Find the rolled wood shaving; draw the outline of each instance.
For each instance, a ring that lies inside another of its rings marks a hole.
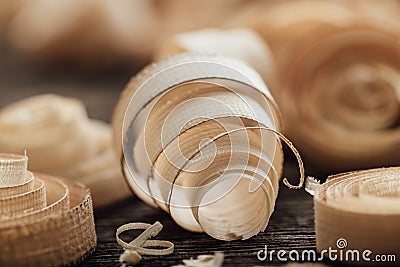
[[[88,117],[84,106],[82,102],[76,99],[58,96],[56,95],[47,94],[34,96],[9,104],[0,110],[0,126],[2,137],[0,140],[0,151],[8,153],[20,153],[26,150],[30,159],[29,164],[30,170],[43,172],[53,174],[58,170],[84,161],[95,154],[95,146],[92,136],[88,135],[89,129]]]
[[[352,170],[384,166],[399,166],[399,157],[396,157],[399,146],[399,52],[399,15],[400,6],[398,1],[387,1],[378,4],[373,1],[327,1],[310,0],[306,1],[277,1],[269,8],[258,7],[240,22],[258,32],[270,46],[275,59],[281,85],[271,90],[283,114],[285,134],[296,143],[303,155],[322,168],[332,171]]]
[[[25,192],[21,193],[21,184],[15,183],[15,195],[0,199],[0,211],[8,210],[13,211],[6,216],[0,217],[0,262],[6,266],[58,266],[77,263],[81,261],[94,250],[96,243],[96,236],[94,226],[92,203],[89,190],[81,184],[55,178],[41,174],[34,174],[34,179],[27,180],[43,186],[36,188],[46,188],[46,195],[32,192],[38,192],[27,187]],[[7,187],[0,187],[0,191],[7,190],[9,195],[14,186]],[[19,158],[27,161],[26,156],[10,155],[11,159]],[[18,204],[10,205],[9,198],[18,199]],[[0,165],[4,167],[2,159],[8,156],[3,154]],[[33,197],[27,198],[30,193]],[[22,206],[26,210],[21,210]],[[42,205],[47,202],[46,206]]]
[[[45,185],[43,181],[39,179],[35,179],[34,185],[34,189],[30,191],[17,195],[6,197],[0,199],[0,216],[9,217],[28,212],[42,209],[46,206],[45,191]]]
[[[69,98],[56,95],[46,95],[35,96],[10,104],[0,110],[0,128],[2,135],[0,142],[0,151],[11,153],[19,153],[26,149],[30,159],[30,169],[37,171],[81,181],[91,189],[95,206],[100,207],[130,196],[131,194],[122,176],[118,160],[111,145],[112,139],[112,133],[110,125],[101,121],[89,119],[83,103],[77,99]],[[9,176],[14,178],[16,170],[10,170]],[[20,180],[25,178],[20,176]]]
[[[400,112],[400,96],[399,92],[400,76],[400,51],[397,44],[400,39],[400,34],[397,30],[367,25],[354,25],[316,34],[319,39],[309,43],[294,56],[289,66],[285,69],[285,73],[282,90],[277,97],[282,111],[286,119],[285,124],[286,134],[297,144],[304,155],[326,169],[335,170],[351,170],[369,167],[390,166],[395,166],[400,163],[398,155],[400,140],[399,116]]]
[[[400,167],[395,167],[391,168],[382,168],[352,172],[331,176],[324,184],[317,186],[313,183],[315,189],[314,196],[317,248],[319,252],[330,247],[333,249],[338,249],[337,241],[344,238],[347,242],[347,247],[340,247],[343,251],[358,249],[361,255],[362,251],[367,249],[372,251],[374,255],[379,254],[392,255],[396,256],[397,262],[400,258],[399,247],[399,238],[398,229],[400,229]],[[367,262],[361,259],[361,263],[366,264],[379,264],[376,262]],[[396,262],[385,262],[385,264],[396,264]]]
[[[113,124],[116,149],[121,159],[126,178],[134,192],[147,203],[169,212],[177,223],[186,229],[193,231],[204,231],[215,238],[224,240],[247,239],[265,229],[274,207],[283,162],[281,146],[275,135],[280,129],[279,113],[269,92],[262,80],[254,71],[241,62],[223,57],[197,54],[182,54],[150,65],[134,78],[123,93],[114,115]],[[212,204],[198,209],[199,204],[221,174],[229,160],[234,166],[226,172],[228,178],[243,172],[243,177],[231,192]],[[216,144],[218,150],[212,163],[206,168],[197,173],[183,170],[197,165],[188,165],[188,161],[204,153],[204,159],[212,158],[213,154],[207,154],[211,143]],[[179,188],[182,184],[195,189],[190,192],[186,192],[183,207],[180,202],[183,196]],[[232,120],[221,127],[216,121],[225,119]],[[271,134],[268,145],[262,146],[266,134]],[[230,140],[236,142],[237,147],[230,151]],[[220,208],[227,205],[221,202],[231,202],[229,208]],[[185,108],[175,108],[182,104],[189,103]],[[258,186],[249,191],[255,180]],[[168,116],[172,116],[171,124],[167,125]],[[248,157],[247,167],[242,161]],[[187,160],[182,161],[180,151]],[[230,155],[237,156],[231,162]],[[160,141],[164,130],[165,139]],[[246,212],[241,216],[235,216],[241,212]],[[201,102],[205,99],[211,100],[206,103]],[[170,162],[180,162],[178,166]],[[202,144],[205,139],[210,140]],[[178,149],[173,145],[180,145]]]

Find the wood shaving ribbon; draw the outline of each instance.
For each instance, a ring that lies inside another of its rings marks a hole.
[[[167,255],[173,253],[174,249],[174,245],[172,242],[161,240],[149,240],[150,237],[155,237],[161,231],[163,227],[161,223],[157,221],[157,222],[153,224],[141,223],[129,223],[121,226],[117,229],[116,234],[117,243],[122,247],[127,250],[132,250],[137,252],[142,255]],[[129,230],[146,230],[136,238],[128,243],[122,240],[119,236],[122,233]],[[160,249],[150,248],[148,247],[162,247],[165,249]]]
[[[389,265],[398,263],[400,259],[400,236],[399,232],[400,226],[400,167],[393,168],[383,168],[352,172],[336,175],[329,178],[326,183],[318,186],[314,182],[307,186],[314,194],[317,248],[319,252],[330,249],[343,250],[344,254],[349,250],[359,250],[360,263],[376,265],[380,263],[374,260],[376,255],[395,255],[397,261],[386,261],[381,264]],[[373,254],[368,255],[369,261],[362,258],[362,252],[369,249]],[[347,261],[343,257],[338,260]],[[358,262],[349,262],[353,264]]]
[[[27,171],[27,157],[13,154],[0,154],[0,266],[58,266],[79,263],[95,249],[96,243],[96,238],[93,215],[92,202],[89,189],[81,184]]]
[[[224,240],[247,239],[264,230],[274,209],[282,169],[283,157],[280,139],[286,142],[298,157],[301,174],[301,180],[299,186],[292,186],[285,178],[284,183],[294,189],[302,186],[304,174],[300,157],[291,143],[279,133],[280,129],[279,112],[271,95],[259,75],[242,62],[217,56],[194,54],[181,54],[150,65],[134,77],[123,93],[114,115],[113,124],[116,149],[121,156],[123,169],[127,180],[134,192],[147,203],[169,212],[174,220],[185,229],[200,232],[204,231],[215,238]]]

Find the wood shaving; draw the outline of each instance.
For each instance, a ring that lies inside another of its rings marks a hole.
[[[304,168],[299,154],[290,141],[281,134],[279,112],[268,89],[259,75],[241,61],[214,55],[186,53],[161,60],[146,67],[132,79],[122,94],[114,114],[113,125],[116,150],[120,156],[125,175],[133,191],[147,204],[161,208],[170,214],[177,224],[188,230],[196,232],[204,232],[217,239],[223,240],[248,239],[265,230],[275,206],[282,171],[283,155],[281,143],[286,143],[292,150],[298,160],[300,172],[300,182],[293,186],[286,178],[282,179],[285,185],[294,189],[302,188],[304,180]],[[210,76],[219,81],[209,83]],[[245,97],[241,97],[243,92],[247,92]],[[168,81],[164,77],[173,77]],[[149,176],[154,178],[151,183]],[[132,175],[135,171],[139,175]],[[155,99],[155,95],[161,96]]]
[[[392,167],[358,171],[339,174],[329,177],[327,181],[316,189],[314,196],[315,220],[317,252],[333,248],[345,252],[357,250],[361,256],[366,250],[383,255],[394,255],[396,259],[400,258],[398,229],[400,228],[400,167]],[[360,257],[359,264],[370,264],[374,258],[368,256],[370,260]],[[337,257],[338,261],[348,262],[347,257]],[[385,265],[396,265],[396,262],[385,262]]]
[[[158,221],[151,225],[146,223],[142,223],[138,222],[125,224],[119,227],[116,232],[116,237],[117,243],[126,250],[120,255],[120,262],[123,263],[122,266],[131,265],[135,265],[139,263],[141,259],[141,255],[149,255],[158,256],[167,255],[173,253],[174,249],[174,245],[172,242],[161,240],[148,240],[152,237],[154,237],[163,229],[163,225]],[[129,230],[146,230],[134,239],[128,243],[122,240],[119,236],[122,233]],[[154,249],[148,247],[163,247],[163,249]]]
[[[130,196],[131,194],[124,180],[118,159],[113,150],[112,143],[112,131],[110,125],[101,121],[89,119],[84,103],[77,99],[51,94],[44,94],[26,98],[10,104],[0,109],[0,130],[1,134],[0,145],[0,151],[10,153],[18,153],[26,149],[30,160],[29,168],[34,171],[67,178],[74,180],[78,180],[88,186],[91,190],[95,207],[101,207]]]
[[[171,266],[172,267],[219,267],[223,265],[224,259],[224,254],[221,252],[217,252],[213,255],[200,255],[195,259],[191,258],[187,260],[182,260],[183,264]]]
[[[140,262],[141,258],[142,258],[140,254],[135,251],[126,249],[120,256],[119,259],[120,263],[122,263],[121,266],[124,267],[128,265],[136,265]]]

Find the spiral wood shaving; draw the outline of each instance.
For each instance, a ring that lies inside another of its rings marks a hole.
[[[88,188],[79,183],[59,179],[41,174],[28,172],[26,168],[28,159],[24,156],[9,154],[0,154],[0,265],[5,266],[59,266],[79,263],[95,249],[96,239],[91,196]]]
[[[265,229],[274,207],[278,191],[278,184],[281,174],[283,155],[278,137],[287,142],[298,156],[302,180],[303,174],[302,163],[297,152],[288,140],[279,134],[280,126],[278,111],[268,90],[259,76],[242,62],[217,56],[182,54],[150,65],[134,77],[123,93],[114,115],[113,122],[116,148],[122,159],[122,164],[126,178],[134,192],[147,203],[169,212],[174,220],[184,228],[193,231],[204,231],[215,238],[224,240],[247,239]],[[285,178],[286,185],[296,188],[301,187],[303,181],[297,186],[291,186]]]
[[[305,49],[292,62],[286,73],[286,85],[281,93],[282,109],[286,117],[287,133],[292,139],[298,143],[305,155],[321,165],[331,169],[350,169],[376,166],[400,164],[400,158],[397,154],[400,149],[400,92],[399,88],[400,80],[400,50],[397,44],[400,40],[400,36],[392,33],[361,26],[332,31],[317,42]]]
[[[282,112],[285,134],[297,144],[304,157],[320,167],[329,171],[344,170],[351,170],[369,167],[391,166],[400,164],[400,159],[397,155],[400,148],[400,93],[399,89],[400,73],[400,40],[399,23],[400,5],[398,1],[375,2],[371,1],[283,1],[274,5],[270,9],[260,10],[252,14],[252,22],[247,18],[247,25],[257,31],[269,45],[276,62],[280,86],[272,87],[272,92]]]
[[[116,201],[131,195],[122,175],[118,160],[111,145],[112,139],[111,127],[106,123],[88,118],[85,107],[82,102],[76,99],[53,95],[38,95],[10,104],[0,110],[0,130],[1,134],[0,145],[0,151],[10,153],[20,153],[26,150],[30,158],[29,167],[32,170],[81,181],[90,188],[93,196],[94,206],[99,207]]]
[[[399,244],[400,237],[398,229],[400,229],[400,167],[384,168],[352,172],[331,176],[324,185],[316,186],[314,197],[317,247],[318,251],[333,249],[342,249],[344,254],[349,250],[359,250],[361,260],[357,263],[376,265],[380,262],[373,261],[375,255],[396,255],[396,261],[389,261],[380,263],[385,265],[396,265],[400,259]],[[361,253],[365,250],[372,250],[371,261],[363,260]],[[350,262],[353,264],[358,262]]]

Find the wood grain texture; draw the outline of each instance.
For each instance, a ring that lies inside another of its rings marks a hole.
[[[315,249],[315,239],[312,197],[303,191],[296,191],[281,187],[276,207],[266,231],[246,241],[232,241],[228,242],[215,240],[207,235],[191,233],[182,229],[174,223],[166,213],[149,207],[135,197],[95,212],[95,218],[98,237],[98,246],[96,252],[81,264],[81,266],[117,266],[119,255],[123,251],[115,242],[115,231],[117,227],[125,223],[138,221],[152,223],[158,220],[165,226],[163,230],[156,239],[170,240],[175,244],[175,251],[172,255],[160,257],[144,256],[139,266],[169,266],[180,263],[184,259],[203,254],[212,254],[216,251],[223,251],[225,255],[224,266],[280,265],[275,256],[274,262],[262,262],[257,259],[257,252],[267,244],[269,250],[278,250],[282,249],[288,251],[294,249],[301,251],[305,249]],[[129,241],[129,236],[123,236]],[[139,234],[133,230],[132,234]]]
[[[225,255],[225,266],[282,265],[275,257],[275,262],[260,262],[255,254],[267,244],[268,249],[298,250],[315,249],[315,236],[312,197],[302,190],[298,191],[290,190],[281,185],[280,192],[274,212],[266,231],[249,240],[226,242],[216,240],[204,234],[198,234],[187,232],[175,224],[168,214],[149,207],[134,197],[100,210],[95,210],[95,219],[98,242],[96,252],[83,262],[80,266],[119,266],[119,256],[122,250],[117,244],[115,238],[115,232],[117,227],[125,223],[138,221],[152,223],[158,220],[164,225],[164,230],[156,237],[174,242],[176,248],[174,254],[162,257],[144,256],[139,266],[169,266],[181,263],[181,260],[203,254],[211,254],[216,251],[223,251]],[[90,117],[109,121],[116,102],[123,87],[140,66],[135,69],[118,69],[107,72],[83,74],[70,69],[39,66],[35,63],[27,62],[24,58],[9,51],[0,42],[0,108],[7,104],[31,95],[46,93],[53,93],[80,98],[86,103]],[[285,174],[289,177],[298,177],[296,166],[293,160],[289,155],[285,169]],[[320,177],[324,177],[317,169],[306,165],[307,173]],[[122,235],[128,240],[130,236]]]

